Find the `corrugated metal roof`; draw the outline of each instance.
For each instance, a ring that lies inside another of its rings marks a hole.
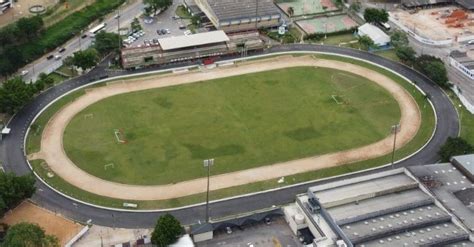
[[[203,45],[216,43],[225,42],[229,41],[229,39],[225,32],[219,30],[216,31],[187,35],[158,39],[160,45],[163,50],[170,50],[183,48]]]

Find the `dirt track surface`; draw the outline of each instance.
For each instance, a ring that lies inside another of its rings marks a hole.
[[[83,226],[72,221],[64,218],[49,211],[39,207],[27,201],[24,201],[17,207],[11,211],[8,212],[0,221],[9,225],[12,225],[23,222],[27,222],[37,224],[44,229],[46,233],[58,237],[59,242],[61,246],[65,246],[71,239],[79,233],[84,226]]]
[[[379,73],[363,67],[347,63],[331,60],[315,59],[309,56],[301,57],[284,56],[271,59],[253,61],[241,64],[200,71],[178,74],[156,76],[113,83],[104,87],[89,89],[87,93],[64,107],[51,118],[44,130],[41,142],[41,151],[31,156],[37,159],[44,159],[52,170],[58,175],[73,185],[87,191],[104,196],[126,200],[161,200],[175,198],[205,192],[207,179],[203,178],[185,181],[173,184],[150,186],[129,185],[112,182],[104,180],[87,173],[76,166],[67,156],[63,148],[63,133],[70,120],[83,109],[107,97],[130,92],[208,80],[244,74],[298,66],[311,66],[332,68],[356,74],[370,79],[391,93],[399,105],[401,113],[401,130],[397,135],[397,149],[408,143],[416,134],[421,124],[421,117],[417,104],[410,94],[401,86],[389,78]],[[284,162],[266,166],[217,175],[211,177],[211,190],[221,189],[266,180],[278,178],[299,173],[361,161],[382,156],[391,153],[393,145],[393,136],[391,135],[384,139],[372,144],[344,151]]]

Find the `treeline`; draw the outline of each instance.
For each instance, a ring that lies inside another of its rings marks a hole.
[[[391,34],[391,42],[397,56],[403,63],[414,68],[425,75],[440,86],[445,88],[449,87],[448,79],[447,75],[447,71],[442,60],[436,57],[429,55],[423,55],[417,56],[415,50],[411,47],[409,45],[408,37],[401,31],[396,31]]]
[[[35,192],[35,180],[33,175],[17,176],[11,173],[6,173],[0,172],[0,218],[10,209],[16,206],[23,200],[32,196]]]
[[[0,75],[7,76],[13,74],[20,68],[50,51],[63,44],[87,27],[93,21],[109,13],[122,4],[126,0],[98,0],[92,4],[70,15],[61,21],[56,23],[46,29],[40,16],[26,18],[22,18],[17,22],[0,29]]]

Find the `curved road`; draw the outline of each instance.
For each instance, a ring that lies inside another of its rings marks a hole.
[[[434,163],[438,160],[437,151],[447,138],[457,136],[459,132],[459,125],[457,112],[449,99],[438,86],[421,74],[402,65],[371,53],[339,47],[314,45],[296,44],[275,47],[251,55],[267,54],[286,51],[315,51],[346,55],[367,60],[391,69],[416,82],[419,87],[429,95],[437,113],[438,126],[431,142],[420,152],[405,161],[397,163],[396,167]],[[0,155],[5,170],[21,175],[31,172],[24,157],[23,148],[23,141],[28,127],[36,114],[51,101],[68,91],[91,82],[105,75],[104,68],[100,65],[88,74],[68,81],[52,88],[41,94],[14,116],[9,125],[12,130],[10,135],[6,137],[0,145]],[[135,228],[142,227],[152,227],[161,213],[156,212],[150,213],[112,211],[81,204],[60,195],[38,181],[37,186],[38,190],[32,199],[40,205],[65,216],[81,222],[85,222],[91,219],[93,224],[117,227]],[[288,203],[294,201],[296,194],[305,192],[309,186],[314,186],[323,182],[313,182],[307,184],[256,195],[212,203],[210,204],[211,217],[221,217],[255,210]],[[204,219],[205,207],[201,205],[185,209],[171,211],[183,224],[190,224]],[[157,68],[149,68],[138,71],[127,71],[119,74],[130,74],[153,70]],[[390,168],[383,168],[361,173],[366,174]],[[343,178],[349,178],[357,175],[348,175]],[[329,179],[324,182],[333,181],[337,179]],[[176,67],[180,65],[172,65]]]

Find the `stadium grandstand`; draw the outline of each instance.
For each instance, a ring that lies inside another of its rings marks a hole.
[[[232,0],[194,0],[199,7],[206,15],[216,28],[224,31],[228,33],[245,31],[279,26],[281,23],[281,13],[275,5],[272,0],[242,0],[238,1]]]
[[[122,67],[126,69],[130,69],[154,65],[159,65],[192,60],[203,60],[216,57],[261,49],[264,47],[264,43],[260,38],[258,32],[251,32],[228,35],[223,30],[218,30],[209,32],[158,39],[158,44],[140,47],[127,48],[121,49],[121,57]]]
[[[468,10],[474,10],[474,1],[472,0],[402,0],[401,2],[404,7],[408,8],[423,7],[427,7],[431,5],[440,5],[453,4],[457,4]]]

